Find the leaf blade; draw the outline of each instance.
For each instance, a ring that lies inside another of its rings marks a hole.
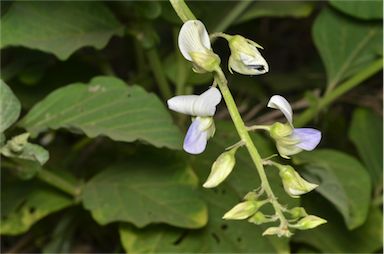
[[[173,149],[180,149],[181,143],[181,133],[172,123],[172,119],[162,103],[154,94],[148,94],[145,90],[138,86],[131,86],[127,87],[125,83],[117,78],[107,77],[97,77],[91,80],[90,85],[79,83],[72,84],[54,91],[43,100],[33,107],[31,111],[22,119],[20,125],[25,127],[33,136],[49,128],[54,129],[65,128],[70,129],[75,128],[80,130],[90,137],[95,137],[99,135],[103,135],[107,136],[113,140],[129,142],[140,140],[151,144],[157,147],[167,147]]]
[[[122,26],[113,15],[111,11],[101,3],[97,2],[93,3],[87,2],[60,2],[54,3],[32,2],[14,2],[2,19],[2,37],[1,48],[9,46],[23,46],[34,49],[38,49],[46,52],[55,54],[60,60],[65,60],[74,52],[78,49],[85,46],[91,46],[100,49],[106,46],[110,38],[114,35],[121,35],[122,31]]]
[[[18,118],[20,114],[21,109],[21,105],[19,101],[7,84],[1,80],[0,81],[0,119],[1,117],[0,126],[0,133],[4,132],[7,128],[11,126]]]

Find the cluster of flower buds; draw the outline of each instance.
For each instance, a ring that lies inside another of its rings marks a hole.
[[[230,220],[242,220],[246,219],[251,223],[259,225],[265,223],[280,220],[280,225],[276,227],[269,227],[262,235],[292,236],[289,228],[302,230],[313,228],[327,221],[312,215],[308,215],[302,207],[296,207],[289,210],[281,206],[272,195],[261,198],[265,191],[262,187],[259,192],[253,191],[248,193],[241,202],[224,214],[223,219]],[[191,154],[200,154],[205,150],[208,140],[215,134],[215,126],[213,118],[217,106],[220,102],[222,97],[219,90],[214,85],[200,95],[188,95],[176,96],[168,100],[168,107],[174,111],[192,116],[192,122],[185,137],[183,147],[185,151]],[[280,156],[287,159],[291,156],[304,150],[311,151],[318,145],[321,139],[321,132],[311,128],[294,128],[292,108],[286,99],[279,95],[273,95],[266,106],[281,111],[287,120],[286,124],[278,122],[268,126],[251,126],[248,130],[262,129],[267,130],[274,141],[278,152]],[[182,25],[178,39],[178,44],[182,55],[193,64],[193,70],[198,73],[211,72],[220,73],[220,57],[213,52],[209,35],[203,23],[198,20],[189,20]],[[258,50],[263,49],[260,45],[240,35],[230,35],[222,33],[211,34],[211,38],[221,37],[227,40],[231,53],[228,62],[228,68],[231,73],[235,72],[247,75],[260,75],[269,71],[269,66]],[[211,167],[211,172],[202,187],[213,188],[219,185],[228,177],[235,167],[236,161],[235,155],[239,147],[244,145],[240,142],[229,148],[218,157]],[[286,193],[291,197],[296,198],[315,189],[317,185],[304,180],[291,165],[284,165],[270,161],[266,161],[267,164],[274,165],[278,170]],[[276,204],[280,206],[281,212],[271,215],[265,215],[260,209],[267,203],[272,204],[276,210]],[[289,224],[282,213],[288,213],[291,218]]]

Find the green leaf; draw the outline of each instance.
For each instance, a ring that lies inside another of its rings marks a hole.
[[[119,230],[121,243],[127,253],[179,253],[199,253],[206,252],[204,248],[201,235],[201,231],[192,231],[179,229],[164,225],[149,226],[143,229],[138,229],[128,224],[121,224]]]
[[[382,229],[383,221],[383,217],[382,213],[378,207],[372,207],[370,208],[366,222],[361,226],[351,231],[346,228],[339,214],[323,199],[314,195],[312,195],[303,199],[304,206],[308,207],[308,212],[316,214],[328,220],[328,223],[309,231],[297,231],[293,238],[294,242],[312,246],[314,247],[322,253],[377,253],[382,248],[383,240],[383,233]]]
[[[120,235],[123,246],[128,253],[229,253],[289,253],[288,239],[269,237],[261,237],[264,228],[244,221],[226,221],[222,219],[223,215],[243,198],[247,192],[259,187],[259,178],[253,164],[244,148],[240,148],[236,155],[236,164],[233,171],[219,187],[212,189],[201,189],[201,195],[206,201],[208,205],[209,217],[208,224],[202,229],[193,231],[161,226],[152,226],[142,229],[137,229],[128,225],[122,225],[120,229]],[[231,122],[216,122],[217,130],[214,137],[209,142],[205,152],[194,159],[193,167],[200,177],[201,183],[205,181],[209,173],[211,165],[225,148],[237,142],[239,138]],[[290,199],[284,192],[277,171],[272,168],[266,168],[273,189],[277,194],[283,205],[288,203],[298,205],[297,199]],[[258,135],[252,135],[258,148],[262,152],[262,156],[270,155],[274,152],[268,142]],[[267,208],[267,213],[274,213]]]
[[[1,80],[0,81],[0,119],[1,119],[0,124],[0,134],[4,131],[15,122],[18,118],[20,114],[21,108],[20,102],[19,101],[8,86]]]
[[[31,111],[22,119],[21,126],[27,129],[33,136],[49,128],[53,129],[66,128],[71,130],[75,129],[80,130],[90,137],[94,137],[100,135],[104,135],[114,140],[119,141],[131,142],[137,140],[141,140],[158,147],[166,147],[174,149],[179,149],[182,142],[181,132],[172,123],[172,119],[162,103],[154,94],[150,94],[138,86],[128,86],[122,81],[116,78],[110,77],[97,77],[92,79],[89,85],[78,83],[72,84],[56,90],[49,95],[43,100],[33,107]]]
[[[113,35],[121,35],[123,31],[123,27],[117,20],[109,9],[102,2],[73,2],[61,1],[56,3],[44,2],[14,2],[2,18],[2,32],[1,48],[9,46],[23,46],[34,49],[38,49],[46,52],[55,54],[59,59],[64,60],[68,58],[76,50],[85,46],[91,46],[100,49],[106,46],[108,42]]]
[[[26,232],[35,223],[46,216],[52,213],[60,210],[74,204],[74,201],[68,196],[48,186],[37,181],[17,181],[7,179],[9,180],[4,183],[3,181],[1,196],[1,214],[1,228],[0,233],[7,235],[16,235]]]
[[[349,131],[349,137],[352,141],[356,147],[360,156],[365,164],[369,173],[370,173],[372,181],[377,186],[382,186],[383,176],[383,146],[382,142],[377,141],[383,139],[383,119],[375,114],[371,111],[363,108],[359,108],[354,111]]]
[[[363,22],[349,18],[325,7],[316,19],[312,29],[312,33],[313,39],[325,66],[328,82],[328,86],[332,87],[336,85],[341,81],[352,75],[376,59],[378,51],[382,49],[382,28],[381,23]]]
[[[345,0],[342,1],[338,0],[330,0],[330,4],[337,9],[347,14],[358,18],[370,20],[368,19],[382,19],[383,17],[383,4],[382,0],[357,1]]]
[[[316,190],[333,204],[342,215],[346,224],[349,229],[355,229],[364,223],[366,219],[370,204],[370,200],[371,184],[369,176],[366,169],[354,158],[344,153],[334,150],[320,149],[312,152],[304,152],[299,154],[294,157],[294,162],[298,164],[306,163],[304,169],[301,173],[311,182],[319,184]]]
[[[251,20],[256,18],[265,17],[285,17],[302,18],[306,17],[310,15],[314,8],[314,4],[310,2],[300,1],[259,1],[261,2],[256,2],[249,7],[235,22],[237,24]]]
[[[161,222],[181,227],[192,228],[199,228],[205,225],[207,221],[207,212],[205,204],[199,197],[196,187],[196,178],[191,170],[182,159],[178,159],[176,154],[151,154],[145,153],[138,159],[132,159],[128,163],[115,166],[103,171],[94,177],[86,184],[83,197],[84,207],[91,211],[92,215],[97,222],[101,224],[105,224],[116,221],[130,222],[139,227],[143,227],[151,223],[157,223]]]

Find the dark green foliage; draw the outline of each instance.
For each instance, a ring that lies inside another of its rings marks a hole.
[[[184,134],[190,123],[190,117],[171,113],[167,108],[167,86],[172,94],[199,94],[212,85],[212,74],[194,74],[191,63],[182,58],[177,47],[177,35],[182,23],[167,1],[60,1],[56,2],[34,1],[2,2],[1,34],[0,134],[1,171],[1,246],[4,251],[58,253],[82,252],[173,253],[374,253],[382,249],[382,210],[383,166],[382,83],[381,74],[360,77],[382,58],[382,1],[352,1],[330,0],[330,2],[296,1],[187,1],[196,17],[204,22],[209,32],[224,32],[244,35],[265,47],[261,52],[270,65],[270,72],[260,76],[228,75],[229,86],[246,125],[284,122],[283,117],[265,108],[270,95],[281,94],[292,102],[296,117],[306,107],[317,113],[309,117],[304,114],[298,117],[323,132],[320,149],[295,155],[291,163],[306,180],[319,184],[317,189],[300,199],[292,199],[284,191],[277,169],[266,165],[266,173],[279,202],[290,207],[301,206],[311,213],[326,219],[328,223],[311,230],[295,232],[291,239],[260,235],[267,228],[243,221],[225,221],[221,217],[250,191],[261,185],[258,174],[245,148],[238,148],[235,169],[217,189],[202,189],[212,164],[225,149],[240,140],[223,102],[219,105],[215,116],[216,132],[203,154],[191,156],[181,151]],[[252,138],[263,159],[277,152],[274,143],[262,133],[252,133]],[[213,45],[213,49],[221,58],[221,65],[225,73],[229,52],[226,42],[219,38]],[[339,88],[343,91],[323,107],[322,100]],[[274,211],[267,205],[261,209],[267,214]],[[288,165],[291,161],[281,159],[281,163]]]

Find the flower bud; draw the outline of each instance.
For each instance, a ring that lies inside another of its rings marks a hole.
[[[288,212],[291,214],[292,218],[296,219],[299,218],[306,216],[307,216],[307,214],[304,208],[302,207],[295,207],[291,209]]]
[[[261,224],[272,221],[272,219],[265,217],[265,215],[261,212],[257,212],[247,220],[249,221],[247,222],[253,223],[257,225],[261,225]]]
[[[316,216],[312,215],[309,215],[303,218],[295,224],[291,226],[291,227],[302,230],[305,230],[314,228],[322,224],[327,223],[327,221],[326,220]]]
[[[220,63],[220,59],[219,56],[214,53],[210,50],[206,50],[205,52],[200,52],[198,51],[189,53],[192,59],[194,66],[193,70],[198,73],[212,72],[216,70]]]
[[[223,219],[239,220],[246,219],[256,213],[259,208],[264,205],[267,201],[245,201],[238,204],[229,211],[223,216]]]
[[[308,182],[301,177],[294,169],[294,168],[288,165],[282,165],[278,164],[277,167],[278,167],[280,171],[279,173],[283,183],[284,188],[287,194],[294,198],[298,198],[300,194],[301,195],[311,191],[317,187],[318,185]]]
[[[228,63],[228,67],[230,72],[232,73],[232,70],[241,74],[250,75],[256,75],[263,74],[268,72],[269,68],[267,63],[260,53],[257,48],[262,48],[260,45],[254,42],[239,35],[231,36],[227,35],[224,37],[228,40],[231,53]]]
[[[238,148],[234,148],[234,149],[225,152],[220,155],[213,164],[211,170],[210,175],[209,175],[207,180],[206,181],[203,185],[203,187],[207,188],[211,188],[215,187],[225,180],[229,174],[230,174],[234,167],[236,162],[235,157],[235,153],[237,149]]]
[[[2,148],[1,152],[6,156],[10,156],[10,155],[15,153],[17,154],[22,152],[25,146],[28,142],[28,139],[30,135],[29,133],[23,133],[23,134],[13,137],[12,139],[8,141],[6,145]]]
[[[264,236],[267,235],[277,235],[278,237],[285,236],[285,237],[289,237],[293,235],[288,229],[289,228],[275,227],[270,227],[264,231],[262,235]]]

